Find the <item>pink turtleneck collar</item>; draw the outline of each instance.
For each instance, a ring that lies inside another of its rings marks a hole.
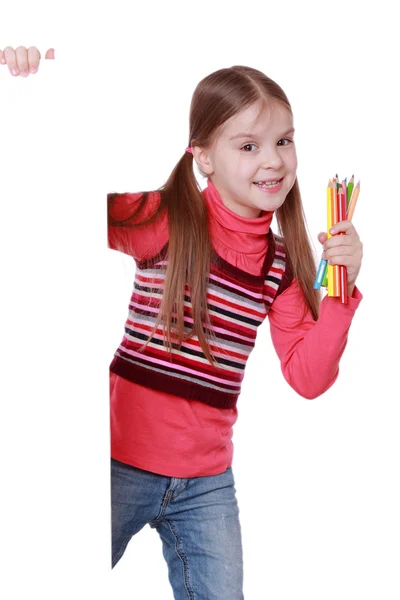
[[[225,206],[219,193],[212,181],[208,178],[207,187],[202,191],[204,196],[210,213],[210,231],[213,238],[215,237],[225,246],[237,252],[248,254],[258,254],[264,252],[268,245],[268,237],[267,237],[273,217],[274,211],[263,211],[260,217],[254,218],[249,218],[238,215]]]

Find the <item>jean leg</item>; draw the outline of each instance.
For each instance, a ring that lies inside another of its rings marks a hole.
[[[111,493],[112,547],[112,568],[116,565],[122,556],[131,538],[147,524],[159,515],[165,493],[171,479],[146,471],[137,468],[115,460],[111,458]]]
[[[171,479],[173,483],[167,493],[170,497],[164,513],[149,525],[157,530],[162,540],[164,557],[168,565],[169,579],[173,589],[175,600],[243,600],[243,566],[241,530],[232,469],[228,468],[224,473],[216,476],[192,478],[185,480]]]

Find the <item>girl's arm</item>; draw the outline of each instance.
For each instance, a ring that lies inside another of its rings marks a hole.
[[[302,319],[305,303],[298,283],[295,279],[290,286],[275,300],[268,314],[272,340],[281,363],[282,372],[286,380],[293,389],[304,398],[313,399],[318,397],[330,388],[338,376],[339,370],[339,362],[347,343],[348,331],[357,308],[363,296],[355,286],[352,297],[348,297],[348,304],[342,304],[340,299],[326,296],[321,302],[319,320],[314,321],[308,309],[306,317]]]
[[[140,193],[111,193],[107,195],[108,211],[108,248],[120,251],[133,257],[137,260],[142,260],[157,254],[160,249],[164,246],[168,239],[168,225],[167,214],[165,210],[151,223],[136,227],[125,226],[123,227],[110,224],[110,217],[120,221],[132,215],[139,206],[144,194]],[[146,200],[138,214],[129,222],[133,224],[138,223],[153,215],[159,206],[160,198],[159,193],[149,192]]]

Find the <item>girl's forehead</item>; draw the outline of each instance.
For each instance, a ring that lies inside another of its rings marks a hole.
[[[293,117],[291,111],[281,103],[276,102],[272,102],[267,105],[261,106],[260,104],[252,105],[241,111],[227,120],[222,126],[220,134],[225,138],[229,138],[240,133],[250,133],[262,135],[264,133],[281,133],[293,127]]]

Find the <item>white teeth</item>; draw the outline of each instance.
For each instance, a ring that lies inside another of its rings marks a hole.
[[[274,181],[276,182],[256,182],[255,181],[256,185],[264,187],[271,187],[277,185],[279,182],[279,180]]]

